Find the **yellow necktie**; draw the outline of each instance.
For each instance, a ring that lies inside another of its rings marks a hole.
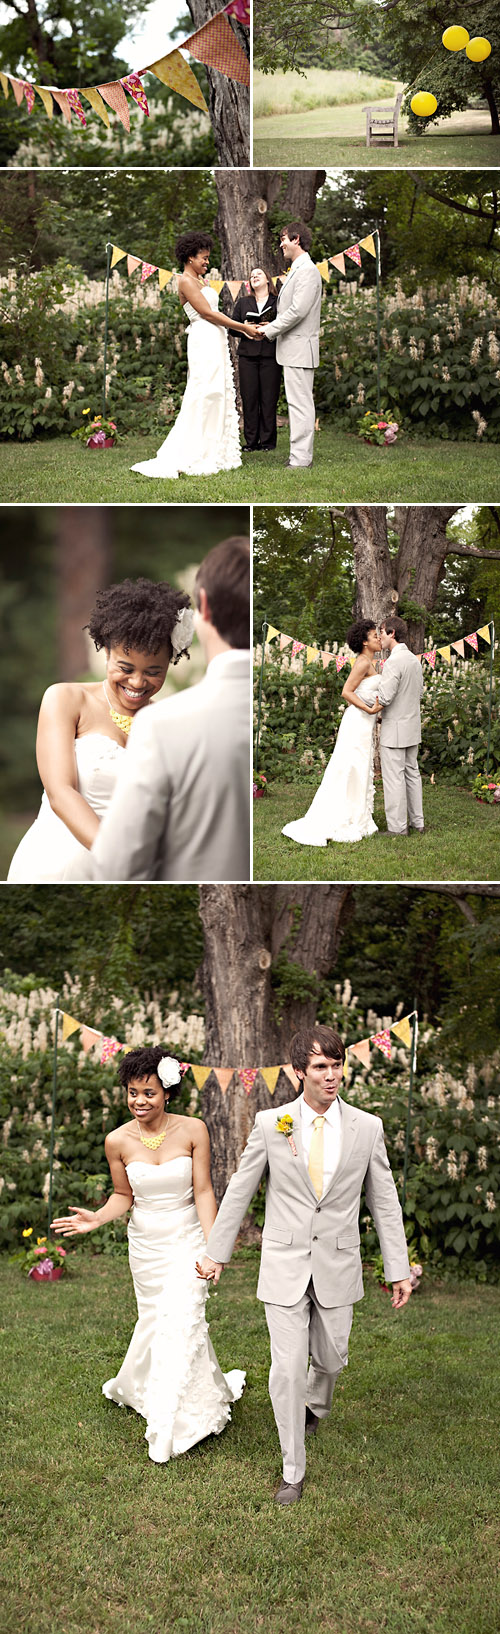
[[[323,1193],[324,1177],[324,1116],[317,1116],[314,1121],[310,1147],[308,1170],[316,1194],[320,1199]]]

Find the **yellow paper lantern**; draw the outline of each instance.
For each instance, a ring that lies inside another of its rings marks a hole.
[[[422,117],[428,117],[436,111],[437,107],[437,100],[433,94],[420,91],[415,94],[411,102],[411,108],[415,115]]]
[[[442,37],[442,42],[446,49],[450,51],[458,51],[467,46],[470,38],[468,31],[462,27],[458,26],[451,26],[446,29]]]
[[[470,40],[466,48],[466,53],[468,57],[472,62],[479,63],[485,60],[491,53],[492,48],[490,42],[484,37],[476,37]]]

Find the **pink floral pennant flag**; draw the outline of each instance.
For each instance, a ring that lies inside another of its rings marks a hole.
[[[142,285],[152,274],[159,269],[154,265],[142,261],[142,268],[140,281]]]
[[[347,661],[347,655],[343,654],[338,654],[335,659],[336,665],[337,673],[339,673]]]
[[[103,1035],[102,1042],[100,1060],[101,1064],[105,1064],[107,1061],[112,1059],[122,1048],[121,1043],[114,1038]]]
[[[478,649],[478,639],[477,634],[475,631],[473,634],[465,636],[465,640],[477,653]]]
[[[127,90],[145,115],[149,117],[149,108],[144,88],[139,73],[133,72],[121,78],[120,83],[125,90]]]
[[[258,1072],[258,1068],[243,1068],[238,1070],[238,1076],[247,1095],[251,1093]]]
[[[435,668],[437,649],[435,648],[428,651],[423,652],[423,658],[427,660],[432,668]]]
[[[28,108],[28,112],[31,113],[33,109],[35,101],[35,86],[25,81],[24,88],[24,93]]]
[[[354,261],[357,266],[361,267],[361,255],[358,243],[345,250],[345,254]]]
[[[244,26],[250,27],[250,0],[229,0],[229,4],[224,7],[226,14],[233,17]]]
[[[66,89],[66,94],[70,108],[76,115],[83,127],[86,128],[87,122],[86,116],[80,98],[79,92],[75,89]]]
[[[292,648],[292,658],[295,658],[301,651],[305,650],[305,644],[293,639]]]
[[[383,1051],[386,1058],[390,1059],[392,1047],[391,1045],[390,1030],[387,1029],[375,1035],[371,1035],[370,1042],[374,1044]]]

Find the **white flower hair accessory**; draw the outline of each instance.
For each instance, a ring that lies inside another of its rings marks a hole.
[[[181,1080],[181,1073],[178,1061],[174,1058],[166,1056],[161,1058],[156,1069],[157,1074],[163,1087],[166,1089],[178,1084]]]
[[[194,619],[192,610],[188,607],[183,607],[179,612],[170,637],[172,648],[175,656],[174,661],[175,663],[182,653],[188,649],[192,641],[194,632]]]

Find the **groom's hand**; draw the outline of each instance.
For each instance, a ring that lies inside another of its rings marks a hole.
[[[201,1262],[196,1261],[196,1269],[198,1276],[205,1280],[212,1280],[215,1286],[217,1285],[225,1265],[219,1262],[214,1262],[209,1256],[204,1256]]]
[[[259,327],[252,323],[245,320],[244,327],[245,331],[247,335],[251,338],[257,338],[259,335]]]
[[[412,1286],[411,1279],[409,1278],[393,1283],[393,1291],[391,1301],[393,1308],[397,1310],[402,1308],[408,1301],[412,1292]]]

